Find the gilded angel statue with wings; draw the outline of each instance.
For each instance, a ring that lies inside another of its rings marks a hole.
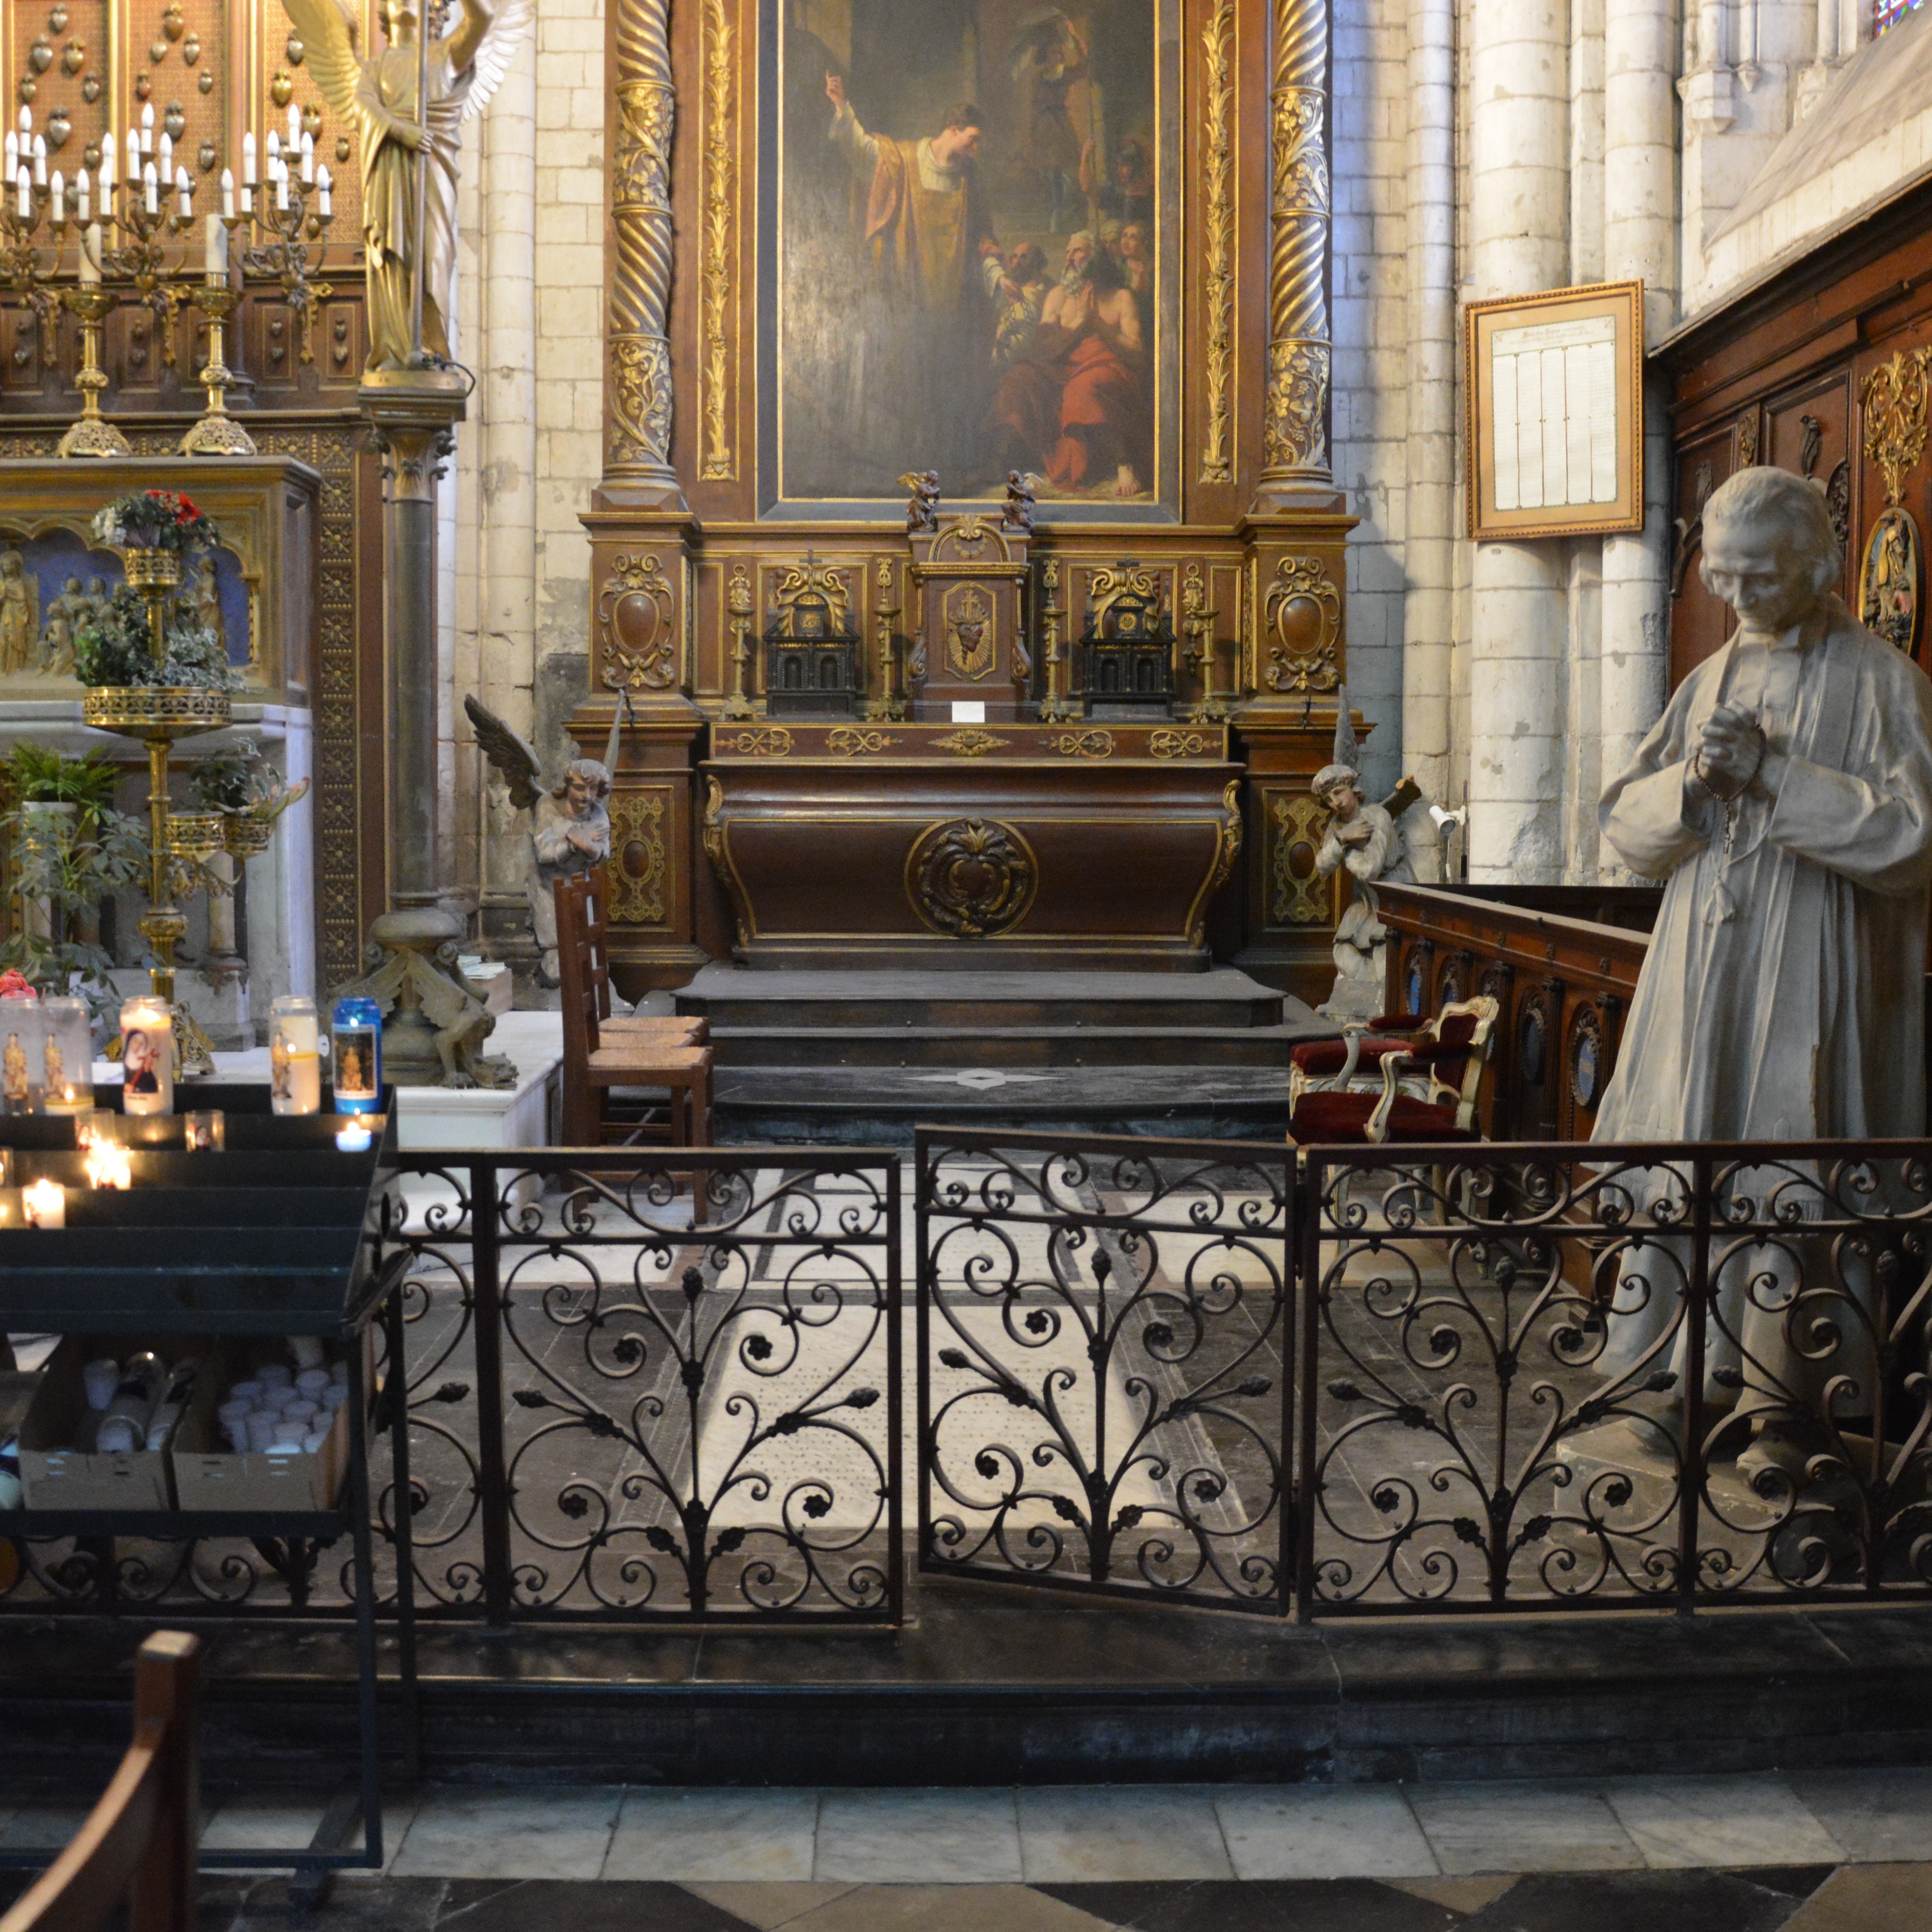
[[[307,44],[308,63],[322,93],[344,124],[352,124],[359,133],[371,372],[410,369],[450,359],[457,232],[458,161],[460,124],[481,112],[500,82],[534,16],[534,0],[460,0],[453,30],[424,44],[422,34],[424,0],[382,0],[380,14],[389,44],[380,55],[362,58],[356,21],[334,0],[283,0],[285,13]],[[419,269],[422,309],[418,339],[414,308]]]

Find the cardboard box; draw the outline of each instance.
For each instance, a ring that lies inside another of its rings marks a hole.
[[[218,1412],[228,1388],[263,1364],[289,1360],[286,1346],[274,1337],[227,1342],[218,1351],[213,1375],[200,1387],[174,1434],[169,1455],[179,1508],[203,1512],[327,1511],[335,1509],[350,1465],[349,1412],[346,1405],[336,1412],[329,1435],[319,1451],[235,1454],[220,1433]],[[366,1330],[362,1337],[365,1394],[373,1388],[374,1336]]]
[[[88,1408],[81,1370],[85,1362],[105,1355],[124,1361],[148,1350],[159,1355],[170,1371],[190,1356],[203,1364],[194,1402],[206,1396],[215,1346],[208,1340],[185,1336],[92,1338],[70,1336],[62,1338],[46,1366],[20,1426],[20,1469],[25,1507],[29,1510],[164,1510],[174,1507],[167,1448],[124,1454],[81,1453],[71,1447]]]

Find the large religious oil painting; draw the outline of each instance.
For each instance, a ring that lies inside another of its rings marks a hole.
[[[1012,471],[1028,477],[1047,514],[1156,514],[1171,457],[1178,189],[1172,113],[1172,0],[778,0],[779,130],[776,154],[776,356],[778,499],[789,506],[884,506],[902,496],[908,472],[936,469],[947,502],[1000,495]]]

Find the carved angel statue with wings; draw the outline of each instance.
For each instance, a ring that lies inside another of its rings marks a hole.
[[[1384,990],[1388,929],[1380,920],[1377,881],[1415,882],[1400,819],[1423,796],[1412,778],[1405,778],[1395,792],[1378,804],[1366,802],[1362,789],[1360,752],[1346,683],[1336,692],[1337,716],[1331,762],[1315,774],[1310,788],[1331,814],[1315,861],[1316,872],[1325,878],[1345,868],[1353,880],[1353,896],[1338,921],[1332,950],[1338,972],[1329,1000],[1316,1010],[1336,1021],[1370,1018],[1386,1009]]]
[[[547,985],[557,983],[559,964],[555,907],[551,888],[554,879],[590,869],[609,859],[611,830],[607,804],[618,752],[622,706],[614,716],[604,761],[582,758],[571,761],[555,784],[545,789],[538,778],[541,761],[535,748],[497,716],[466,694],[464,707],[488,759],[508,786],[511,802],[520,812],[529,812],[530,848],[525,883],[533,929],[541,953],[541,975]]]
[[[380,14],[389,44],[381,54],[362,58],[356,21],[336,0],[283,0],[284,10],[307,46],[307,59],[322,93],[344,124],[355,125],[359,135],[370,334],[369,371],[406,370],[450,358],[457,230],[458,161],[460,124],[481,112],[500,82],[534,16],[534,0],[460,0],[454,28],[423,48],[419,41],[426,0],[382,0]],[[412,292],[420,254],[422,275],[421,341],[415,340]]]

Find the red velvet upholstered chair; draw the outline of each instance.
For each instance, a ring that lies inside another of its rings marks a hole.
[[[1496,1001],[1486,998],[1450,1005],[1422,1036],[1390,1036],[1373,1042],[1378,1048],[1366,1066],[1352,1049],[1369,1038],[1368,1029],[1352,1029],[1357,1036],[1342,1048],[1343,1064],[1330,1084],[1318,1086],[1306,1079],[1298,1094],[1294,1087],[1288,1138],[1297,1144],[1478,1141],[1482,1137],[1476,1124],[1476,1106],[1498,1012]]]
[[[1448,1004],[1433,1021],[1414,1015],[1388,1016],[1346,1027],[1344,1040],[1302,1042],[1292,1049],[1289,1096],[1292,1112],[1310,1093],[1377,1093],[1382,1088],[1381,1062],[1396,1052],[1410,1057],[1403,1090],[1417,1099],[1428,1100],[1432,1084],[1460,1087],[1470,1054],[1485,1060],[1499,1012],[1498,1002],[1486,995]]]

